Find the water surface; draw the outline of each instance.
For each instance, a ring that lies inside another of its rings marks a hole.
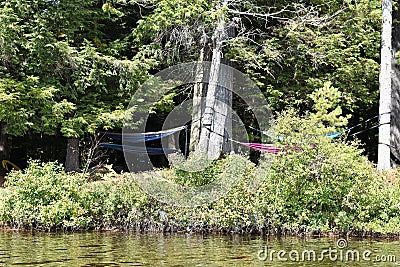
[[[0,232],[0,266],[146,266],[400,266],[400,242],[396,240],[380,240],[368,239],[362,240],[350,239],[346,241],[335,238],[265,238],[250,236],[210,236],[177,234],[175,235],[127,233],[115,232],[57,233],[25,232]]]

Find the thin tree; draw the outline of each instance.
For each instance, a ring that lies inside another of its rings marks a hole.
[[[400,65],[396,61],[396,56],[400,51],[400,9],[394,9],[392,16],[393,23],[392,32],[392,47],[393,55],[395,55],[392,59],[392,91],[391,114],[392,114],[391,121],[391,154],[395,159],[392,163],[392,167],[399,167],[400,161],[400,142],[399,144],[400,136],[400,118],[397,117],[400,115]]]
[[[379,118],[379,126],[378,161],[377,170],[386,170],[390,169],[390,131],[391,109],[391,91],[392,53],[392,0],[382,0],[382,22],[381,57],[381,64],[379,80],[380,85]]]

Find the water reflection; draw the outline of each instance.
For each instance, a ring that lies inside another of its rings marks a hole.
[[[22,232],[0,232],[0,266],[77,266],[94,267],[117,266],[398,266],[394,261],[400,262],[400,242],[395,240],[375,240],[371,239],[363,240],[350,239],[343,247],[338,246],[338,239],[332,238],[315,239],[311,238],[266,238],[245,236],[216,236],[147,234],[110,232],[93,232],[62,234],[54,233]],[[360,259],[354,258],[347,260],[345,256],[347,250],[360,252]],[[311,250],[317,254],[315,258],[300,258],[305,250],[308,254]],[[362,258],[362,253],[367,250],[371,251],[368,260]],[[385,261],[377,262],[376,256],[386,256]],[[325,249],[323,260],[318,260]],[[341,249],[343,254],[342,260],[339,254]],[[272,250],[274,257],[269,257]],[[388,256],[395,256],[394,260]],[[278,253],[282,254],[278,258]]]

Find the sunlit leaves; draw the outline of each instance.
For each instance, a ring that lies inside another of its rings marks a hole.
[[[8,134],[19,136],[26,134],[30,129],[38,132],[51,133],[57,129],[57,118],[61,118],[72,109],[71,104],[65,101],[62,102],[63,109],[53,100],[57,92],[55,88],[51,86],[47,86],[40,84],[38,78],[29,76],[22,81],[16,81],[10,78],[4,78],[0,79],[0,121],[7,124],[6,130]]]

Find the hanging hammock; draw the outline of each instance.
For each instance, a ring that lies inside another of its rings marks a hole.
[[[333,132],[335,133],[331,133],[324,135],[326,136],[333,139],[341,135],[343,133],[339,132]]]
[[[274,154],[278,154],[281,150],[280,148],[276,147],[273,146],[269,144],[253,143],[245,143],[239,142],[240,144],[250,148],[256,150],[263,152],[271,153]]]
[[[133,143],[140,143],[144,142],[157,140],[174,134],[186,128],[188,126],[184,126],[186,125],[174,128],[162,131],[154,132],[139,133],[129,134],[125,134],[123,135],[119,133],[105,133],[104,136],[118,141],[122,141],[124,138],[124,142]]]
[[[139,154],[158,155],[169,154],[174,153],[179,151],[177,149],[167,148],[156,148],[152,147],[132,146],[122,145],[118,144],[106,143],[100,143],[99,146],[116,150],[121,151],[122,151],[134,154]]]
[[[157,140],[174,134],[184,129],[188,129],[186,125],[166,130],[155,132],[137,133],[131,134],[109,133],[105,133],[104,136],[115,140],[120,141],[124,140],[125,143],[144,143],[144,142]],[[180,151],[172,148],[159,148],[144,146],[136,146],[116,144],[110,143],[100,143],[99,146],[129,153],[137,154],[160,155],[174,153]]]

